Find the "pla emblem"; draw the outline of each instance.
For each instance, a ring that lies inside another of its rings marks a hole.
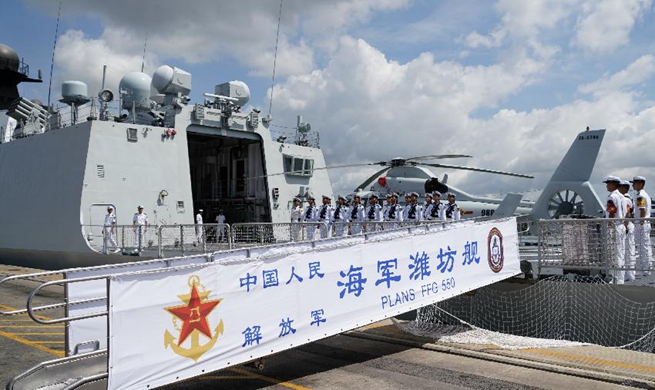
[[[502,234],[499,229],[494,227],[494,228],[490,230],[488,237],[488,243],[487,247],[488,255],[488,264],[490,268],[494,273],[498,273],[502,270],[504,263],[504,255],[503,238]]]
[[[207,299],[211,292],[205,289],[197,275],[191,275],[187,281],[191,292],[177,296],[185,303],[183,305],[164,308],[173,316],[173,325],[178,333],[177,337],[166,330],[164,334],[164,345],[166,349],[170,346],[177,355],[192,359],[197,362],[199,358],[213,347],[224,330],[222,318],[212,333],[208,316],[222,300],[221,298],[213,300]],[[209,340],[204,344],[200,343],[200,335]]]

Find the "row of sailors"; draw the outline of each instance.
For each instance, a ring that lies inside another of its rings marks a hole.
[[[307,198],[309,205],[303,210],[300,198],[294,198],[294,204],[291,213],[291,222],[309,222],[320,223],[321,238],[327,238],[332,224],[335,228],[335,236],[342,236],[345,232],[345,223],[355,223],[350,226],[350,234],[359,234],[362,230],[360,223],[375,222],[391,222],[391,229],[398,226],[393,223],[428,221],[453,221],[461,219],[461,212],[455,201],[455,194],[448,193],[448,203],[440,203],[441,194],[436,191],[425,195],[425,205],[418,204],[418,193],[412,192],[405,197],[405,206],[398,204],[398,194],[389,194],[385,205],[379,205],[379,197],[375,194],[369,195],[369,203],[365,208],[361,203],[361,196],[355,195],[350,205],[346,204],[346,197],[338,196],[336,208],[331,205],[331,198],[325,194],[322,198],[323,205],[316,207],[314,197]],[[307,226],[307,239],[312,240],[316,226]],[[294,232],[294,240],[299,232],[297,227]]]

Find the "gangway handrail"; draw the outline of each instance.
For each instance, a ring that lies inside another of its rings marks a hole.
[[[29,274],[13,275],[6,277],[0,280],[0,286],[5,283],[10,281],[23,279],[28,280],[28,276],[30,278],[45,276],[50,276],[64,273],[63,269],[57,271],[48,271],[36,273]],[[1,310],[2,306],[0,304],[0,315],[14,315],[23,314],[27,313],[27,309],[5,310]]]
[[[99,380],[103,379],[107,379],[109,375],[108,372],[97,374],[87,377],[81,378],[65,387],[61,390],[71,390],[76,389],[85,384]]]

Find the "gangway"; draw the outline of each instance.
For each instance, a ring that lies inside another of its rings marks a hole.
[[[65,357],[42,363],[11,380],[6,389],[138,389],[153,388],[252,361],[426,306],[520,274],[516,217],[496,220],[427,224],[317,241],[255,247],[192,256],[58,271],[64,278],[40,283],[28,297],[25,309],[0,312],[5,315],[27,314],[36,322],[42,324],[66,323]],[[34,301],[42,290],[54,285],[65,286],[65,302],[38,306]],[[35,274],[11,276],[0,281],[0,285],[13,280],[55,275],[54,271]],[[45,318],[42,313],[64,309],[64,315],[58,318]]]

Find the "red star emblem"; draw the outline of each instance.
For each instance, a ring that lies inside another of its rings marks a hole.
[[[179,318],[183,322],[178,341],[178,346],[183,343],[193,330],[197,330],[209,338],[212,338],[211,331],[207,319],[207,317],[221,301],[221,299],[203,302],[198,292],[195,283],[191,289],[190,297],[187,305],[175,307],[166,308],[167,311]]]

